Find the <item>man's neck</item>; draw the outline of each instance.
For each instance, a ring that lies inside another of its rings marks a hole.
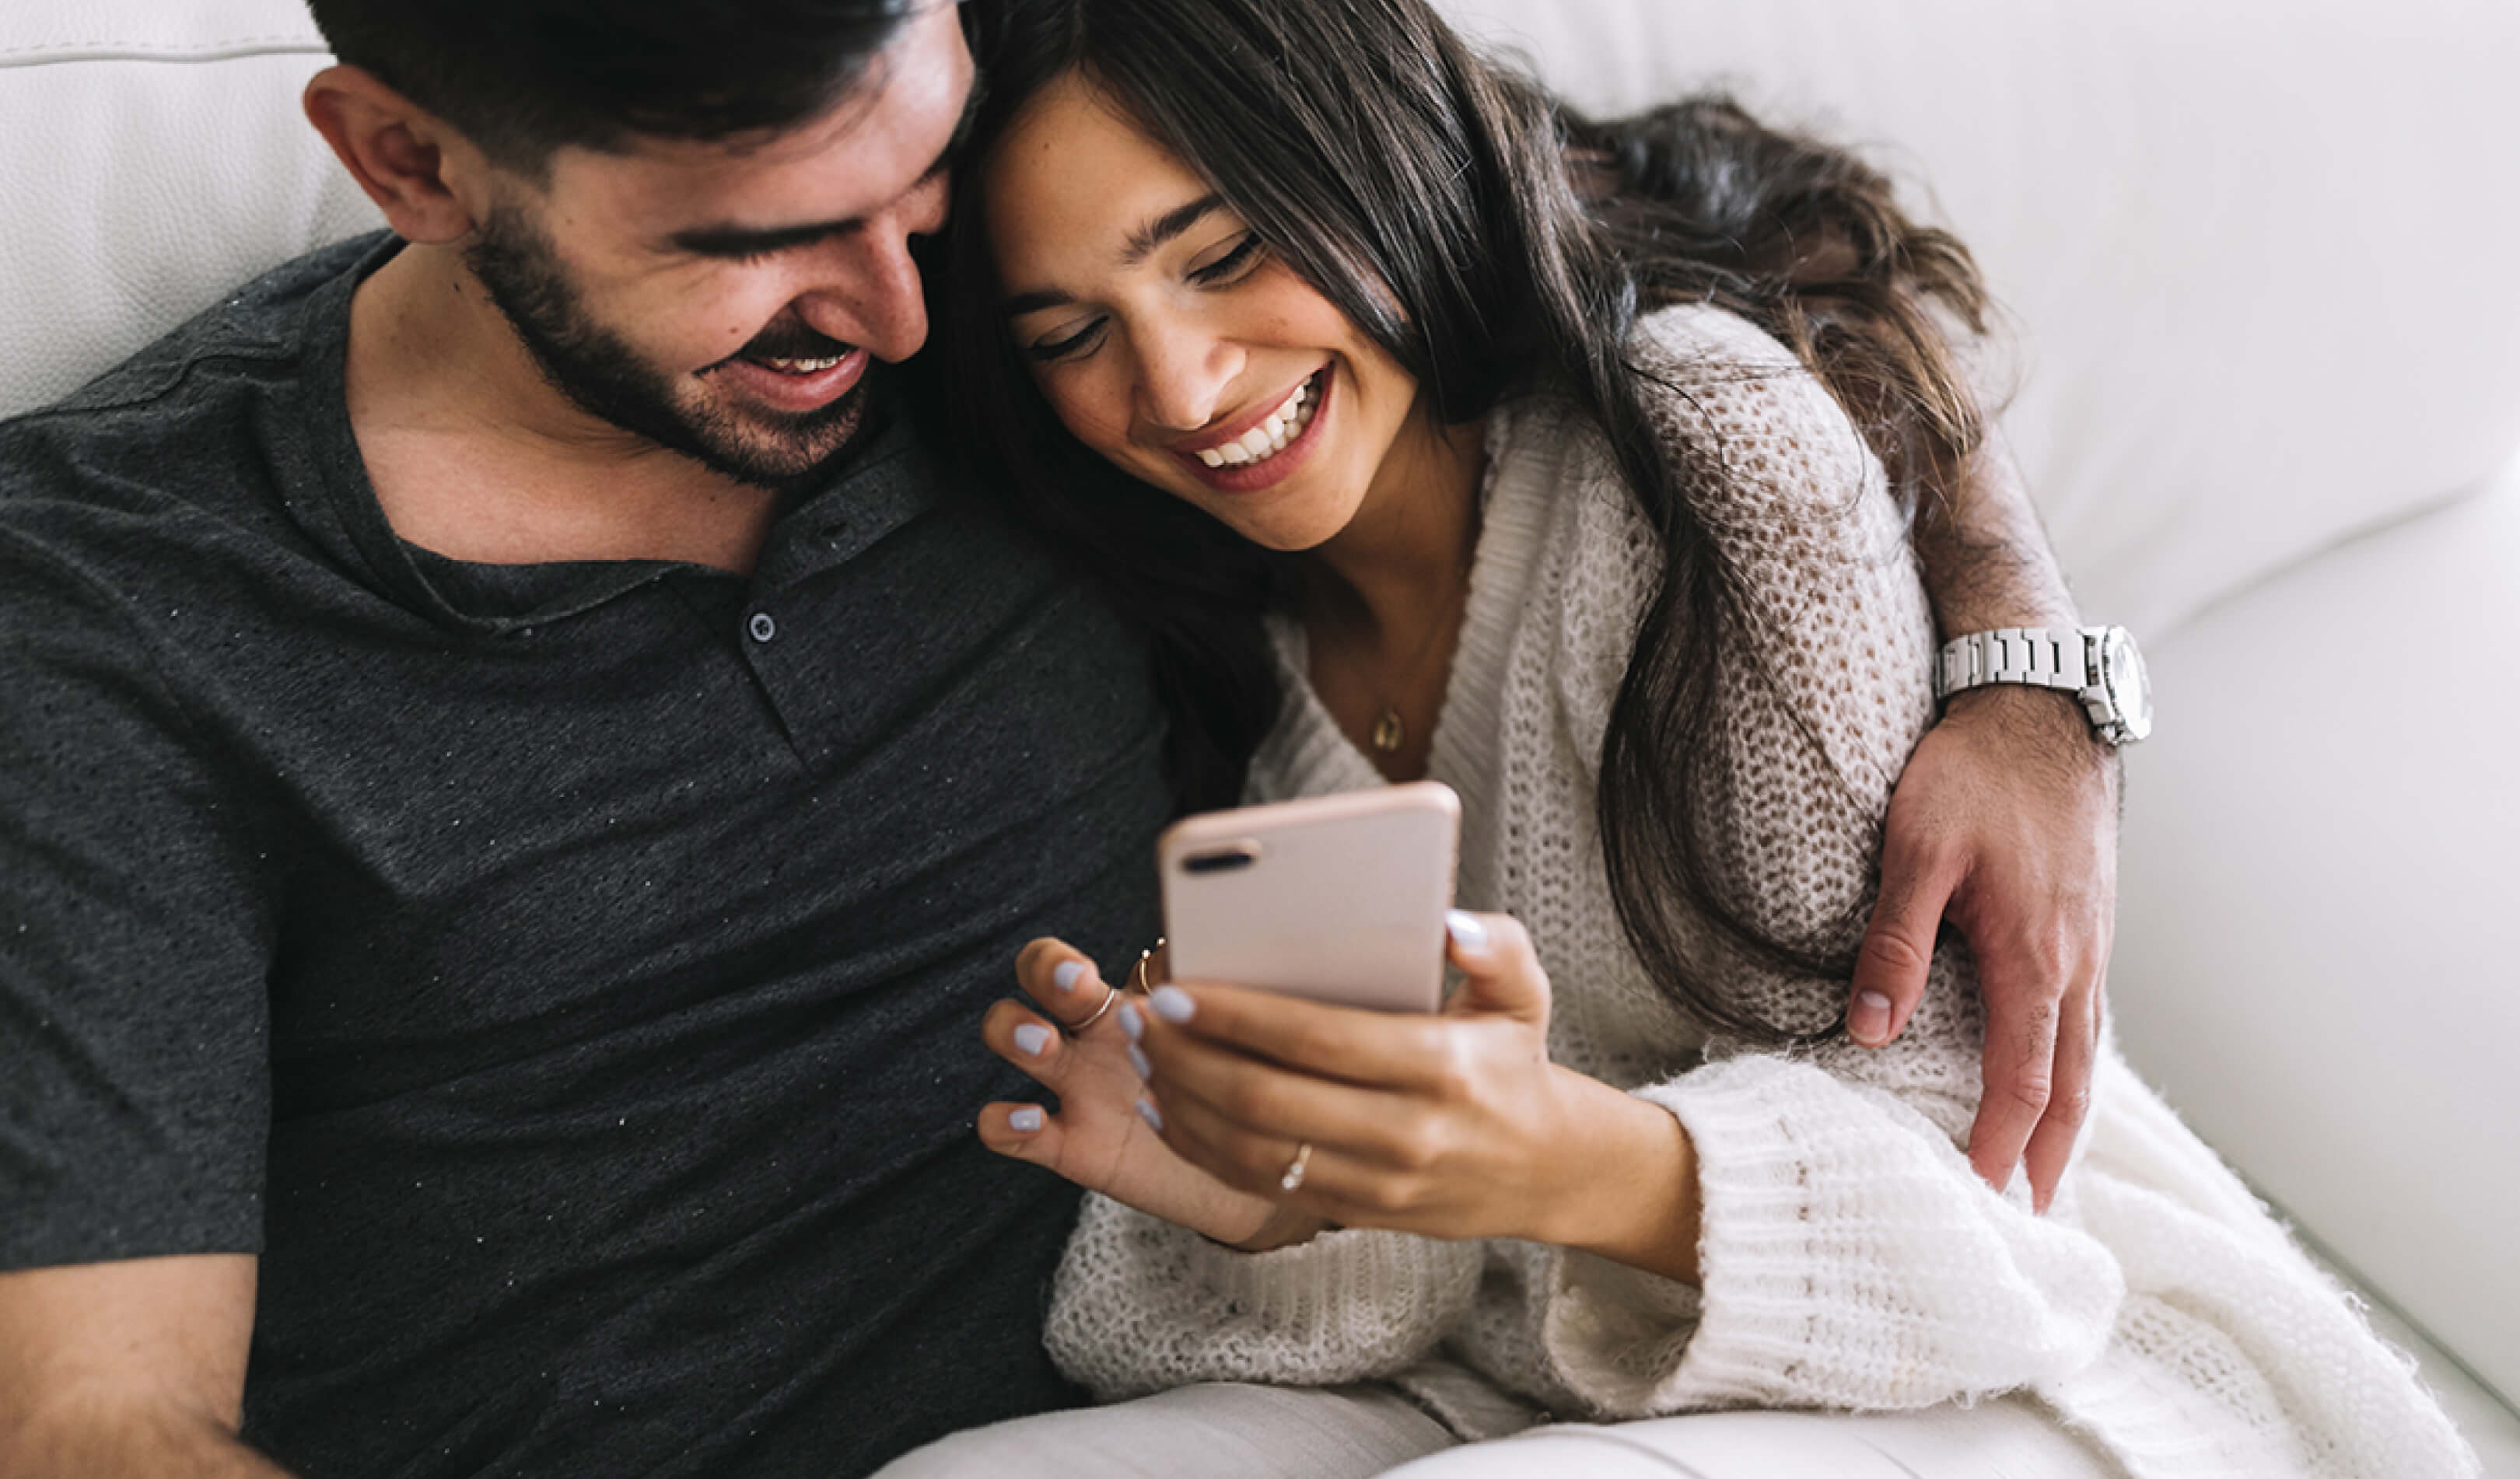
[[[352,302],[346,395],[353,428],[385,517],[400,539],[468,563],[513,564],[597,560],[671,560],[749,573],[780,509],[778,494],[734,479],[584,412],[548,382],[508,324],[452,249],[408,246],[362,284]]]

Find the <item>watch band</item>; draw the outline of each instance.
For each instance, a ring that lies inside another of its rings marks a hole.
[[[2080,629],[2011,628],[1979,633],[1954,640],[1942,647],[1935,673],[1935,691],[1937,699],[1988,684],[2025,684],[2080,693],[2096,685],[2087,634]]]

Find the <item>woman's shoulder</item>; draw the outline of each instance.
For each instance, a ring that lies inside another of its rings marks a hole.
[[[1778,431],[1808,433],[1815,428],[1855,433],[1851,420],[1810,366],[1783,342],[1745,317],[1708,303],[1682,303],[1642,315],[1631,337],[1633,371],[1647,380],[1647,402],[1666,416],[1692,422],[1774,424]]]
[[[1789,347],[1743,316],[1711,303],[1683,301],[1639,316],[1633,337],[1640,345],[1686,374],[1730,381],[1745,375],[1808,375],[1807,369]]]
[[[1644,382],[1646,408],[1688,473],[1700,482],[1699,513],[1719,529],[1742,519],[1764,522],[1783,514],[1850,514],[1870,501],[1888,505],[1886,478],[1862,432],[1826,385],[1792,349],[1750,320],[1713,305],[1688,302],[1642,316],[1632,337],[1631,368]],[[1851,531],[1839,528],[1828,537],[1839,540]]]

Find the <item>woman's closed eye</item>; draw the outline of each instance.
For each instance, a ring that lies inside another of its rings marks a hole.
[[[1211,262],[1192,268],[1187,276],[1200,287],[1218,287],[1237,281],[1252,268],[1266,248],[1257,234],[1246,232],[1230,251]]]
[[[1026,348],[1025,353],[1035,361],[1050,362],[1070,358],[1089,351],[1102,335],[1107,320],[1098,317],[1073,331],[1034,343]]]
[[[1200,289],[1220,289],[1238,283],[1255,269],[1269,249],[1256,233],[1246,231],[1221,255],[1189,268],[1184,275],[1188,282]],[[1091,354],[1104,333],[1108,319],[1098,317],[1078,325],[1062,326],[1053,336],[1028,345],[1024,352],[1036,362],[1051,363]]]

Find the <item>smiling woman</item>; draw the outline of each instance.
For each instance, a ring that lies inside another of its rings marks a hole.
[[[1883,179],[1836,149],[1774,132],[1717,99],[1597,125],[1466,49],[1420,0],[1008,0],[984,61],[994,88],[959,194],[948,299],[959,389],[1010,469],[1014,505],[1126,599],[1165,644],[1181,776],[1194,800],[1270,802],[1432,776],[1464,797],[1454,995],[1439,1014],[1352,1011],[1239,982],[1166,982],[1124,1002],[1082,951],[1036,940],[982,1037],[1058,1101],[989,1106],[983,1143],[1094,1189],[1058,1279],[1047,1338],[1064,1370],[1126,1407],[1104,1419],[1038,1418],[938,1445],[893,1476],[1105,1470],[1117,1442],[1141,1473],[1355,1475],[1556,1414],[1622,1421],[1615,1453],[1701,1454],[1702,1409],[1778,1408],[1746,1454],[1838,1473],[1957,1472],[1957,1455],[2042,1476],[2462,1472],[2457,1437],[2353,1311],[2082,1020],[2068,1033],[2097,1059],[2096,1145],[2048,1198],[1968,1160],[1990,1033],[1970,951],[1949,935],[1920,950],[1924,999],[1896,1042],[1858,1047],[1841,1025],[1901,773],[1934,726],[1936,627],[1907,515],[1955,492],[1979,451],[1978,403],[1928,305],[1973,326],[1985,299],[1965,250],[1902,214]],[[1323,1443],[1287,1443],[1290,1404]]]
[[[1282,552],[1315,550],[1350,526],[1375,490],[1445,489],[1438,504],[1464,505],[1476,455],[1418,412],[1416,379],[1266,244],[1251,225],[1082,73],[1068,72],[1038,93],[993,149],[981,177],[986,224],[1006,287],[1005,319],[1059,423],[1081,443],[1149,485],[1176,494],[1260,547]]]

